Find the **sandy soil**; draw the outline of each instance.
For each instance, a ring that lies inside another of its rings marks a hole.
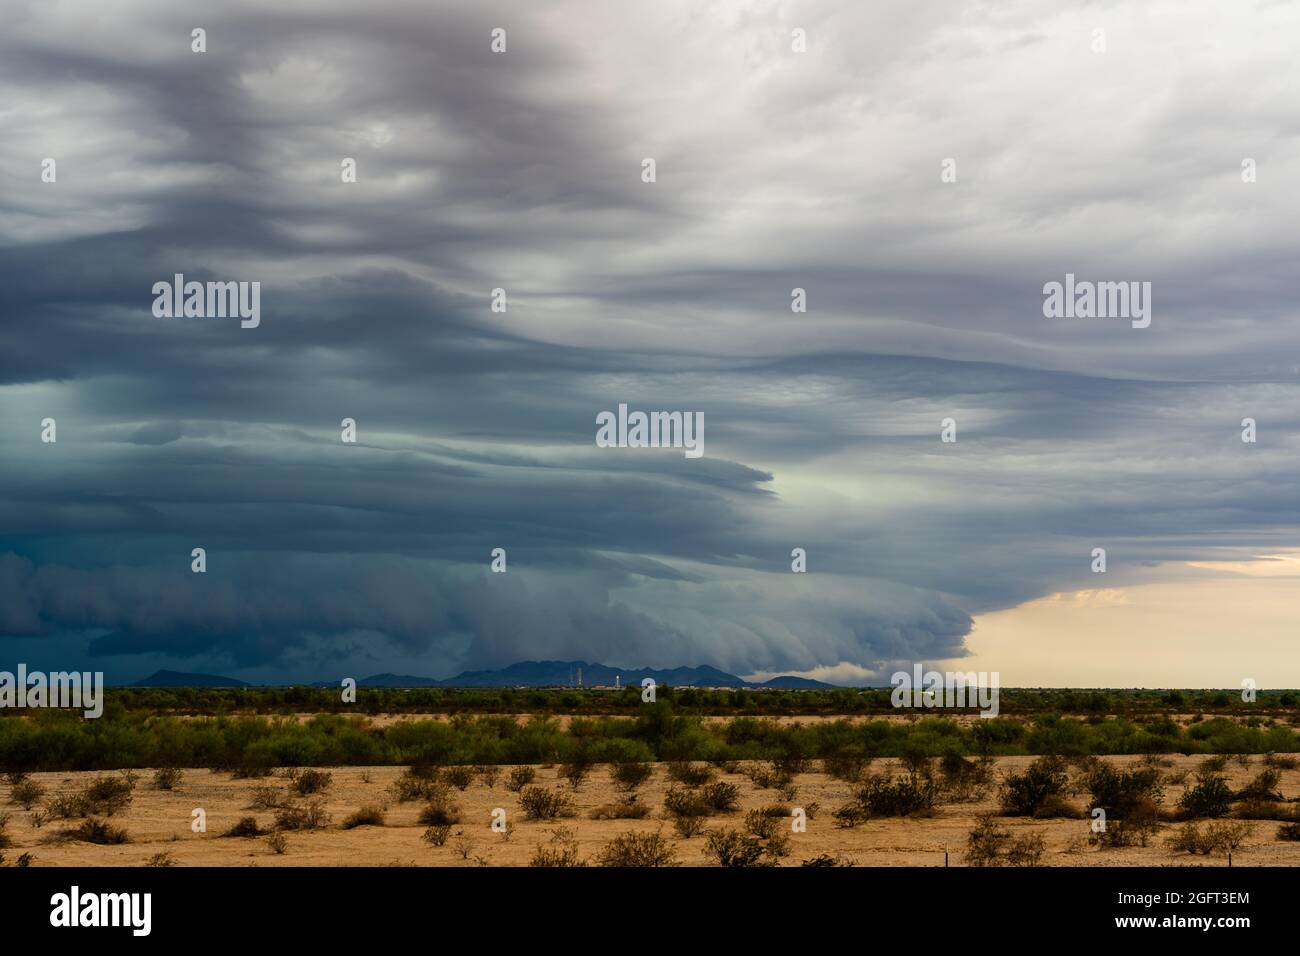
[[[492,790],[479,778],[457,796],[463,819],[445,847],[423,843],[418,802],[398,803],[387,791],[403,768],[327,768],[334,780],[323,800],[334,821],[325,830],[287,832],[287,853],[275,854],[264,838],[232,838],[219,836],[241,817],[253,815],[263,827],[271,827],[275,812],[247,810],[254,787],[288,783],[280,776],[255,781],[206,770],[188,770],[176,791],[155,790],[150,771],[141,771],[132,804],[109,821],[128,830],[131,843],[105,847],[76,841],[50,842],[54,834],[76,822],[51,820],[35,828],[32,814],[12,804],[2,807],[9,817],[6,831],[13,845],[4,852],[9,863],[26,850],[36,866],[141,865],[166,850],[178,866],[278,866],[417,865],[421,866],[526,865],[538,844],[548,842],[557,825],[573,829],[581,857],[589,859],[614,836],[629,831],[663,831],[685,865],[707,865],[703,837],[678,838],[661,805],[670,782],[662,764],[638,793],[653,812],[644,820],[591,820],[591,808],[618,801],[620,794],[603,766],[596,767],[576,791],[557,777],[557,768],[537,768],[538,783],[571,792],[579,810],[576,817],[557,822],[524,821],[518,795],[505,789],[506,767]],[[962,865],[966,838],[980,812],[996,809],[996,787],[991,787],[979,802],[944,804],[929,818],[872,820],[849,830],[836,827],[830,811],[849,801],[852,785],[815,772],[799,775],[794,806],[820,805],[804,833],[789,833],[790,853],[782,865],[795,865],[820,853],[841,854],[864,866],[943,866],[945,847],[951,852],[950,865]],[[1169,826],[1146,848],[1100,850],[1087,846],[1088,820],[1039,821],[1007,818],[1002,820],[1014,834],[1026,829],[1043,833],[1048,850],[1042,864],[1051,866],[1186,865],[1226,866],[1226,858],[1177,855],[1163,845]],[[1233,866],[1300,866],[1300,843],[1276,840],[1277,822],[1261,820],[1233,859]],[[778,791],[757,789],[746,775],[721,774],[741,789],[740,812],[712,817],[707,826],[743,829],[744,810],[782,801]],[[49,791],[38,809],[57,794],[77,792],[100,773],[35,773],[31,776]],[[386,826],[343,830],[337,824],[364,803],[386,806]],[[1224,772],[1234,789],[1262,770],[1261,758],[1253,757],[1248,768],[1231,759]],[[1285,770],[1279,788],[1289,801],[1300,799],[1300,770]],[[493,808],[504,808],[515,830],[508,838],[490,829]],[[1174,756],[1164,773],[1193,770],[1202,758]],[[998,759],[997,778],[1008,769],[1024,769],[1032,757]],[[191,812],[196,807],[206,811],[207,833],[190,832]],[[473,843],[467,860],[453,844],[461,832]],[[1183,787],[1166,783],[1165,806],[1172,806]],[[1107,757],[1105,761],[1126,767],[1139,761],[1137,757]],[[872,770],[898,769],[895,760],[880,760]],[[10,786],[0,783],[0,793],[8,805]],[[1087,797],[1080,794],[1071,801],[1083,809]]]

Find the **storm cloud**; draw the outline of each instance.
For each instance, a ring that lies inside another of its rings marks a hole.
[[[364,668],[440,676],[527,659],[582,658],[629,666],[714,665],[743,675],[961,658],[974,615],[1093,583],[1090,550],[1106,547],[1110,583],[1149,579],[1171,562],[1249,557],[1294,543],[1300,508],[1292,486],[1300,429],[1298,230],[1300,153],[1295,4],[951,4],[735,3],[231,4],[197,14],[157,0],[121,4],[109,18],[94,3],[0,3],[0,433],[0,657],[57,652],[60,667],[94,666],[126,679],[164,665],[270,680],[316,679]],[[1044,318],[1041,286],[1065,277],[1153,283],[1153,324]],[[705,458],[686,460],[678,449],[597,449],[595,415],[618,406],[704,413]],[[260,281],[263,321],[153,317],[151,287],[179,272],[193,281]],[[791,574],[791,549],[807,550],[808,574]],[[488,571],[493,548],[507,550],[508,573]],[[190,573],[194,547],[207,550],[208,572]],[[1258,443],[1240,441],[1245,417],[1258,420]],[[190,52],[193,28],[207,30],[207,53]],[[494,27],[507,30],[507,53],[489,50]],[[808,312],[791,312],[792,289],[806,289]],[[340,441],[342,419],[357,421],[357,443]],[[356,159],[357,182],[340,181],[343,158]],[[57,443],[41,442],[43,419],[57,420]],[[43,159],[57,160],[57,182],[41,182]],[[807,31],[807,53],[791,50],[793,29]],[[939,441],[949,417],[959,440]]]

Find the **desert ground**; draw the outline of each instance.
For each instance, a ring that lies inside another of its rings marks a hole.
[[[624,798],[605,765],[596,765],[576,789],[559,776],[558,767],[537,767],[535,784],[570,794],[577,814],[564,820],[524,820],[519,795],[505,786],[512,767],[503,767],[492,787],[477,775],[465,790],[451,790],[461,815],[443,846],[424,841],[420,800],[399,802],[390,789],[405,767],[330,767],[331,783],[320,795],[291,798],[296,805],[319,798],[331,820],[325,827],[284,832],[283,852],[276,852],[267,836],[231,837],[221,835],[240,819],[251,816],[267,831],[275,825],[276,811],[250,809],[255,788],[274,787],[289,800],[290,782],[282,772],[260,779],[235,778],[228,772],[189,768],[172,791],[156,788],[151,770],[139,770],[130,805],[103,819],[125,830],[130,841],[110,846],[90,843],[61,834],[81,821],[51,818],[40,811],[61,794],[75,794],[98,778],[116,775],[92,772],[45,772],[29,777],[47,791],[29,811],[12,802],[11,785],[0,784],[9,846],[3,851],[9,862],[27,852],[31,866],[142,866],[150,863],[185,866],[523,866],[562,829],[582,860],[592,860],[614,837],[631,831],[664,834],[682,865],[711,865],[704,846],[708,828],[745,829],[745,811],[774,804],[811,809],[805,832],[792,832],[789,817],[779,820],[790,849],[778,864],[793,866],[822,854],[863,866],[945,866],[964,866],[967,837],[982,813],[998,810],[997,784],[1008,771],[1022,772],[1033,757],[1004,757],[995,760],[993,780],[973,801],[940,803],[929,816],[873,818],[847,829],[837,826],[831,811],[851,800],[855,785],[814,771],[797,775],[793,801],[774,789],[760,789],[744,773],[716,771],[717,779],[736,784],[741,794],[736,811],[709,816],[704,834],[680,838],[662,802],[673,784],[663,763],[635,792],[651,812],[645,819],[591,819],[592,809]],[[1166,823],[1148,845],[1103,850],[1088,844],[1088,819],[1035,819],[1000,817],[1012,835],[1039,832],[1045,840],[1044,866],[1227,866],[1226,854],[1192,855],[1170,851],[1164,840],[1181,824]],[[1300,842],[1279,841],[1277,821],[1261,819],[1233,855],[1232,866],[1300,866]],[[1176,782],[1184,772],[1190,782],[1204,758],[1172,755],[1163,759],[1160,771],[1167,779],[1162,807],[1172,808],[1184,786]],[[1257,755],[1245,766],[1232,757],[1221,771],[1232,788],[1241,788],[1265,766]],[[365,804],[382,808],[385,824],[342,829],[343,819]],[[1278,787],[1291,811],[1300,799],[1300,769],[1284,769]],[[881,759],[870,766],[871,773],[903,773],[897,760]],[[495,809],[504,809],[512,833],[494,832],[490,824]],[[206,832],[191,831],[192,811],[199,807],[206,814]],[[1115,767],[1134,768],[1141,757],[1102,757]],[[1087,793],[1075,793],[1068,800],[1080,810],[1086,809]]]

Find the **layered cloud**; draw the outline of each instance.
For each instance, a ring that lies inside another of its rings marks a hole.
[[[526,658],[583,657],[636,666],[711,664],[737,672],[876,673],[898,661],[960,658],[973,615],[1096,584],[1089,553],[1107,548],[1109,583],[1151,580],[1170,562],[1234,562],[1293,543],[1300,505],[1290,489],[1300,428],[1295,174],[1300,169],[1293,8],[1283,5],[1095,4],[1070,13],[1051,5],[653,4],[247,4],[195,15],[161,2],[132,2],[105,18],[93,4],[8,4],[0,51],[0,451],[0,651],[46,645],[131,676],[164,662],[271,679],[312,679],[346,666],[442,675]],[[1153,325],[1044,319],[1041,286],[1065,276],[1153,282]],[[705,413],[705,454],[594,447],[595,415],[618,405]],[[262,322],[153,318],[151,286],[173,277],[262,282]],[[207,574],[189,572],[193,547],[208,550]],[[809,573],[791,574],[791,549],[807,550]],[[192,28],[206,28],[208,53],[190,52]],[[341,419],[357,420],[358,443],[340,442]],[[492,28],[507,29],[507,53],[489,51]],[[487,570],[496,547],[508,552],[507,574]],[[357,160],[358,182],[340,182],[342,158]],[[939,442],[942,419],[956,419],[958,442]],[[1245,417],[1258,420],[1259,442],[1240,442]],[[58,443],[39,441],[45,417],[57,419]],[[57,159],[57,183],[40,182],[43,158]],[[790,311],[794,287],[807,290],[808,313]],[[507,290],[508,311],[490,311],[492,289]],[[794,28],[808,33],[808,53],[790,51]],[[644,158],[656,159],[657,182],[641,182]],[[956,160],[957,182],[940,181],[944,159]]]

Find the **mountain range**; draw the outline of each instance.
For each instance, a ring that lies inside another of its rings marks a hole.
[[[575,687],[580,673],[583,687],[613,686],[617,677],[622,686],[639,685],[644,678],[652,678],[657,685],[766,689],[825,689],[835,685],[796,676],[778,676],[762,683],[751,682],[709,666],[662,669],[642,668],[627,669],[582,661],[524,661],[496,670],[468,671],[447,679],[385,673],[358,679],[357,686],[407,688],[438,687]],[[253,686],[241,680],[208,674],[196,674],[161,670],[133,684],[137,687],[236,687]],[[314,682],[308,686],[337,687],[339,680]]]

